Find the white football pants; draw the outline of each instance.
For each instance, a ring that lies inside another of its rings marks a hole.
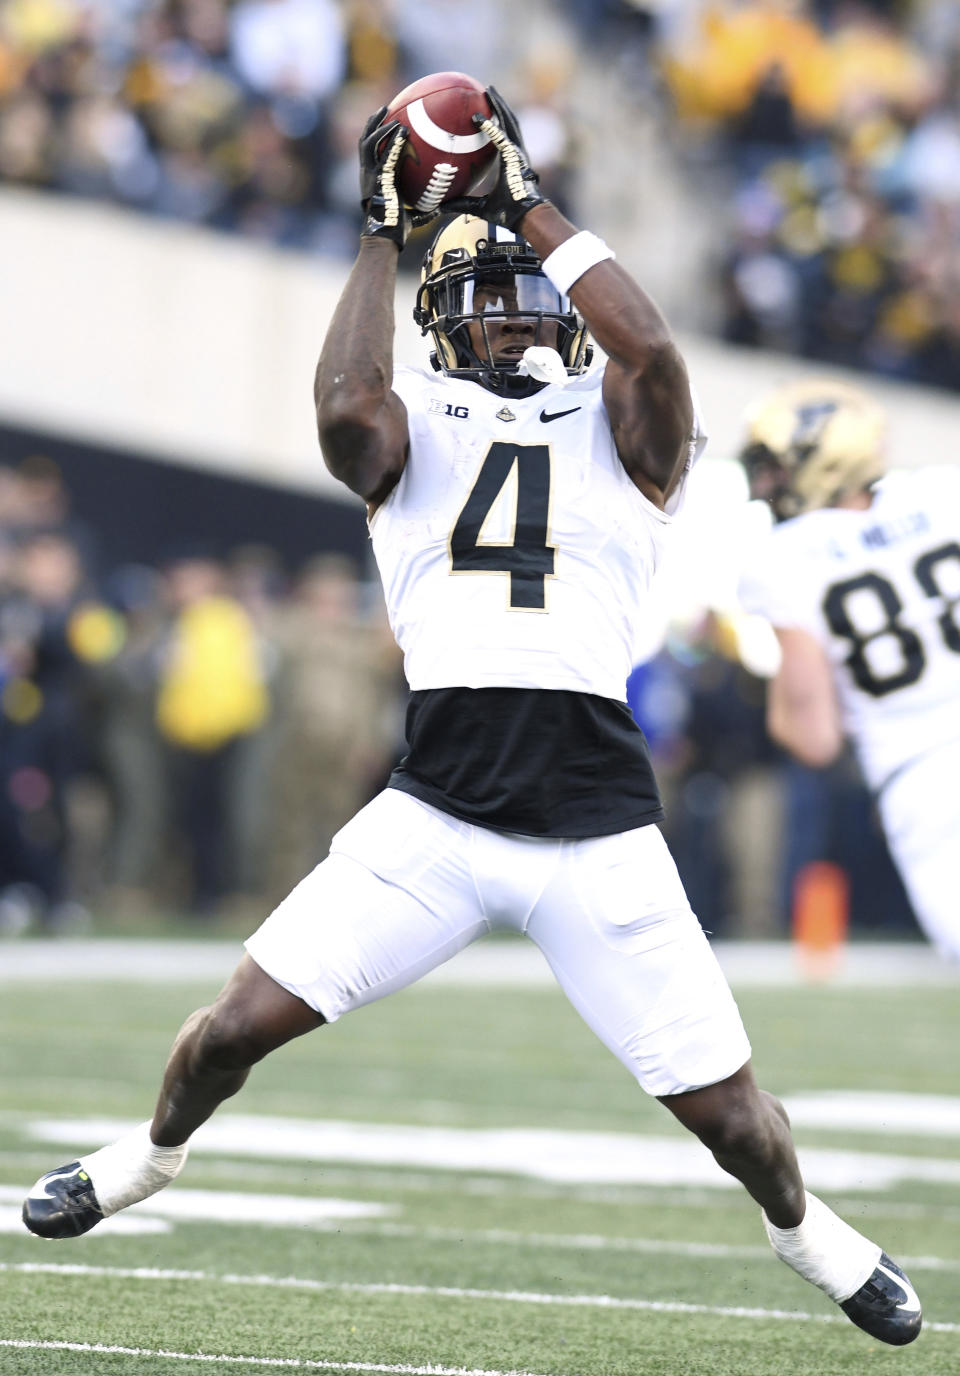
[[[330,855],[291,892],[246,943],[249,954],[272,978],[333,1022],[345,1012],[407,986],[489,931],[507,929],[527,934],[543,952],[564,992],[587,1023],[651,1095],[669,1095],[714,1083],[736,1072],[751,1054],[737,1007],[714,955],[688,903],[675,866],[657,827],[651,825],[615,835],[584,839],[534,838],[497,832],[459,820],[394,789],[387,789],[370,802],[333,838]]]
[[[960,837],[960,742],[938,747],[902,770],[884,787],[879,800],[879,810],[890,852],[897,867],[920,927],[934,946],[947,957],[960,962],[960,900],[957,895],[957,844]]]

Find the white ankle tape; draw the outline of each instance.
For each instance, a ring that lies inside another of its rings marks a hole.
[[[883,1250],[864,1237],[835,1214],[818,1198],[807,1192],[805,1217],[797,1228],[777,1229],[763,1213],[764,1225],[775,1253],[803,1277],[821,1289],[839,1304],[848,1299],[870,1278]]]
[[[615,254],[601,238],[588,231],[580,231],[554,249],[542,262],[542,270],[561,295],[567,295],[570,289],[588,269],[600,262],[615,258]]]
[[[145,1122],[113,1143],[79,1160],[92,1182],[97,1200],[106,1218],[123,1208],[147,1198],[167,1184],[180,1172],[187,1157],[188,1145],[164,1149],[153,1144],[149,1134],[150,1122]]]

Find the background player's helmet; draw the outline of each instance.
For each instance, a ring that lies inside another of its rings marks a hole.
[[[468,378],[501,395],[519,397],[533,394],[547,384],[518,372],[519,361],[495,364],[487,336],[486,323],[513,319],[534,320],[537,329],[533,344],[556,349],[569,376],[585,372],[591,357],[584,323],[567,296],[561,295],[543,273],[540,258],[526,241],[509,231],[477,218],[461,215],[442,228],[425,254],[414,318],[424,334],[431,333],[436,349],[430,361],[447,376]],[[475,309],[474,298],[478,284],[501,289],[490,293],[483,310]],[[477,351],[469,334],[471,321],[480,321],[484,345]]]
[[[886,472],[884,444],[886,426],[884,412],[866,393],[842,383],[821,379],[791,384],[762,399],[747,414],[748,435],[740,456],[750,483],[751,496],[767,500],[779,521],[816,509],[833,505],[842,497],[867,488]]]

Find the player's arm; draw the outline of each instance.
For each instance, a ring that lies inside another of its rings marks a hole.
[[[390,243],[364,238],[357,259],[331,320],[317,367],[314,388],[319,439],[325,463],[333,475],[374,507],[384,499],[401,475],[408,452],[407,415],[403,403],[392,390],[393,369],[394,299],[398,253]]]
[[[662,509],[684,473],[694,426],[694,408],[685,366],[659,309],[627,272],[614,261],[611,251],[594,235],[583,235],[540,193],[523,144],[516,117],[493,87],[486,91],[497,121],[480,123],[500,152],[498,180],[481,201],[461,201],[456,207],[482,215],[523,235],[544,261],[561,251],[545,268],[556,286],[571,298],[607,358],[602,392],[619,456],[632,479],[648,499]]]
[[[407,458],[409,443],[406,408],[393,390],[394,301],[399,253],[409,229],[409,219],[395,190],[394,169],[407,132],[397,124],[380,127],[383,109],[369,119],[360,141],[361,195],[365,218],[359,253],[328,328],[315,375],[314,391],[319,439],[323,456],[330,472],[375,509],[398,482]]]
[[[595,340],[607,356],[603,382],[603,397],[619,457],[632,480],[650,501],[661,509],[683,474],[694,424],[694,411],[686,368],[661,312],[631,276],[612,257],[591,265],[570,287],[569,294]],[[544,259],[578,232],[575,227],[548,203],[529,212],[521,223],[521,232]]]
[[[826,767],[838,757],[842,748],[844,736],[831,666],[823,648],[808,632],[798,628],[778,627],[776,631],[781,650],[781,665],[769,688],[767,703],[767,727],[771,737],[804,764],[816,768]]]

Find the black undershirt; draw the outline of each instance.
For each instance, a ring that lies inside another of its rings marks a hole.
[[[393,772],[388,784],[459,818],[497,830],[535,836],[576,838],[611,834],[663,820],[663,811],[645,739],[626,704],[586,693],[539,689],[458,687],[412,692],[406,716],[407,754]]]

